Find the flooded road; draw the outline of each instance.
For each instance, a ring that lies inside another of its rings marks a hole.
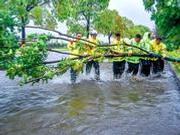
[[[72,86],[69,82],[69,73],[55,79],[44,85],[39,84],[34,86],[27,85],[22,87],[18,86],[18,81],[12,81],[5,77],[5,73],[1,71],[0,74],[0,135],[180,135],[180,90],[175,81],[173,74],[169,71],[169,67],[166,68],[167,72],[162,78],[153,78],[143,79],[140,81],[134,81],[125,77],[117,81],[112,80],[111,64],[103,64],[101,67],[101,76],[102,80],[101,82],[97,82],[86,76],[82,75],[79,77],[78,84]]]

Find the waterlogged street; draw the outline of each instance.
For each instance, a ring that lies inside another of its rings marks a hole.
[[[180,90],[173,75],[170,71],[168,65],[166,68],[166,73],[160,78],[154,78],[142,79],[139,81],[130,80],[125,75],[121,80],[115,81],[112,80],[111,64],[103,64],[101,67],[101,74],[102,82],[93,81],[91,76],[80,75],[77,85],[71,85],[69,82],[69,73],[55,79],[44,85],[39,84],[34,86],[28,85],[22,87],[18,86],[18,81],[12,81],[5,77],[5,73],[1,70],[0,75],[0,135],[180,135]]]
[[[180,135],[180,81],[175,72],[180,76],[180,12],[180,0],[91,0],[0,0],[0,135]],[[71,84],[70,79],[70,70],[72,83],[76,78],[75,72],[83,70],[84,63],[84,73],[78,75],[76,83]],[[128,73],[137,75],[133,77],[129,74],[123,73],[119,80],[114,80],[113,77],[118,79],[125,67]],[[85,70],[88,72],[92,65],[95,69],[96,77],[93,69],[90,75],[86,75]],[[140,72],[149,77],[143,77],[137,74],[140,62]],[[151,72],[158,73],[149,76],[151,65],[154,65]],[[26,83],[39,81],[37,84],[31,85]],[[50,80],[43,84],[42,80]],[[27,84],[22,86],[22,80]],[[99,64],[100,66],[100,77],[99,74]],[[11,81],[9,78],[15,78]]]

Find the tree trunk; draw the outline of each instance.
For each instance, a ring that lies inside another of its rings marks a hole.
[[[22,26],[21,29],[21,36],[22,40],[21,41],[21,45],[25,44],[26,34],[25,30],[25,26]]]
[[[26,38],[25,24],[25,21],[23,17],[22,16],[22,20],[21,33],[21,45],[25,44]]]
[[[108,36],[109,45],[110,43],[111,45],[111,40],[112,34],[111,32]]]
[[[89,38],[90,30],[90,17],[88,17],[87,20],[86,30],[87,34],[86,37]]]

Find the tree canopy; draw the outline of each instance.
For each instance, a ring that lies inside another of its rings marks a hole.
[[[80,0],[76,1],[73,1],[71,4],[72,10],[71,17],[66,21],[68,22],[67,25],[70,29],[72,31],[68,31],[71,33],[75,32],[73,31],[78,29],[75,28],[77,27],[81,29],[84,29],[84,33],[82,33],[86,35],[87,38],[89,35],[89,31],[90,33],[91,28],[93,28],[93,22],[96,18],[99,13],[107,8],[109,4],[109,0]]]
[[[118,33],[116,32],[124,33],[125,26],[121,17],[116,10],[111,10],[107,9],[98,14],[97,18],[94,21],[94,29],[95,29],[100,33],[106,35],[108,35],[109,39],[109,44],[110,42],[110,38],[112,35],[113,34]]]
[[[169,49],[178,48],[179,48],[180,44],[180,23],[180,1],[178,0],[143,0],[145,7],[145,9],[152,13],[152,20],[154,20],[156,24],[158,34],[164,37],[169,46]]]

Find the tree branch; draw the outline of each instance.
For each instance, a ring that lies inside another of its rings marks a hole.
[[[60,35],[61,36],[62,36],[74,39],[79,39],[77,37],[69,36],[71,35],[64,34],[56,30],[52,30],[47,28],[44,28],[36,26],[26,26],[26,28],[40,29],[54,32]],[[87,41],[89,40],[81,39],[80,40],[91,44],[87,44],[89,45],[95,47],[93,46],[102,47],[106,47],[115,46],[118,44],[106,45],[99,45],[93,42]],[[124,42],[124,45],[130,47],[132,47],[140,50],[148,54],[150,54],[150,52],[146,51],[146,50],[139,47],[128,44]],[[57,37],[50,37],[56,39],[61,39],[67,41],[71,41],[67,39],[66,38],[58,37]]]
[[[135,53],[130,55],[127,53],[121,53],[114,55],[115,54],[110,54],[100,55],[93,57],[90,58],[95,59],[97,59],[101,57],[109,58],[118,57],[140,57],[155,58],[163,58],[165,60],[173,62],[177,62],[180,63],[180,59],[171,58],[167,57],[164,58],[160,55],[146,54],[139,54]],[[44,64],[53,64],[58,63],[63,60],[57,60],[55,61],[44,62]],[[71,59],[72,60],[76,60],[88,57],[89,57],[91,56],[89,55],[85,56],[81,55],[83,56]]]
[[[67,37],[70,38],[74,39],[78,40],[76,39],[83,41],[87,43],[90,43],[91,46],[96,46],[97,44],[93,42],[89,41],[85,39],[81,39],[83,38],[79,39],[76,37],[71,36],[66,34],[64,34],[56,30],[48,29],[49,28],[44,28],[36,26],[26,26],[26,28],[40,29],[53,32],[59,34],[61,36]]]
[[[149,54],[151,53],[146,50],[142,48],[132,45],[128,44],[124,42],[123,46],[124,44],[125,46],[135,48],[140,50],[148,54]],[[105,45],[104,43],[104,45],[100,45],[97,47],[110,47],[117,46],[117,44],[109,44],[111,45],[107,44]]]
[[[26,10],[28,12],[29,12],[37,6],[42,6],[50,2],[48,1],[50,0],[46,1],[40,4],[37,3],[33,5],[27,5]]]
[[[48,49],[48,51],[62,54],[75,56],[80,57],[82,57],[82,55],[80,55],[72,53],[59,51],[58,50]],[[89,54],[88,56],[90,56]]]

